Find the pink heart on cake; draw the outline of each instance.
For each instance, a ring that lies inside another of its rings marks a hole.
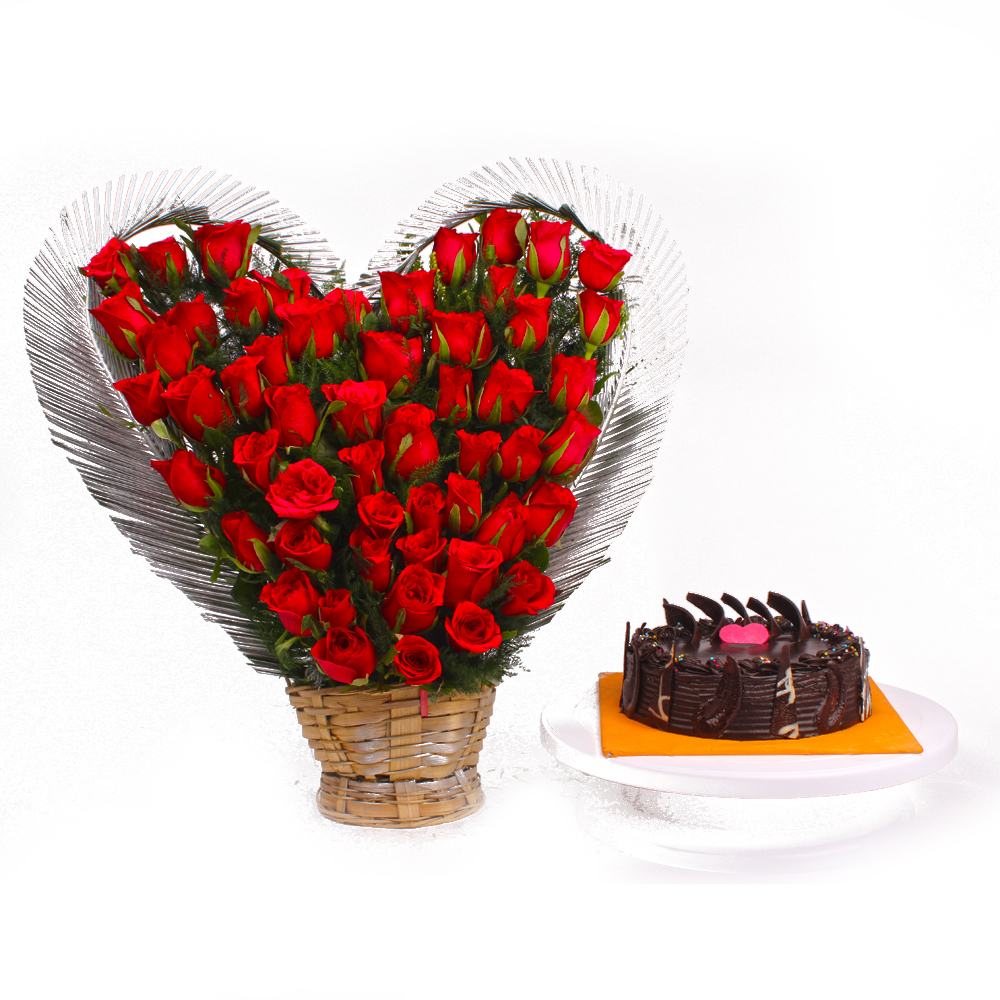
[[[719,632],[719,637],[723,643],[760,645],[765,644],[769,641],[770,635],[767,627],[758,623],[753,623],[746,625],[730,624],[723,627]]]

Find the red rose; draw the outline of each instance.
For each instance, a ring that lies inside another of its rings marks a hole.
[[[164,316],[139,331],[136,341],[137,348],[143,357],[146,372],[159,372],[169,381],[179,379],[188,373],[193,357],[193,347],[181,328],[169,325]]]
[[[385,450],[383,442],[379,440],[369,440],[350,448],[342,449],[338,452],[338,458],[351,468],[350,479],[355,499],[360,500],[383,489],[382,463],[385,456]]]
[[[247,277],[259,283],[266,293],[271,311],[278,306],[287,304],[291,299],[291,290],[278,284],[274,277],[263,274],[256,270],[248,272]]]
[[[152,460],[150,464],[164,479],[177,500],[190,510],[199,511],[207,510],[222,493],[225,488],[226,482],[224,475],[217,469],[199,461],[190,451],[178,450],[167,460]]]
[[[343,315],[345,326],[361,324],[364,316],[372,312],[371,304],[361,291],[337,287],[324,296],[324,301],[330,302],[338,316]]]
[[[137,336],[143,329],[158,318],[143,301],[141,290],[136,282],[127,282],[119,293],[104,299],[98,307],[88,310],[102,326],[115,349],[126,358],[135,359],[140,356],[136,346]]]
[[[526,510],[516,495],[508,492],[501,501],[492,508],[482,520],[474,539],[477,543],[499,547],[505,561],[512,559],[522,550],[527,526]]]
[[[312,655],[322,670],[332,679],[344,684],[351,684],[354,680],[370,676],[375,668],[377,660],[375,649],[371,641],[364,631],[354,627],[335,627],[330,629],[322,639],[311,648]]]
[[[321,466],[310,459],[304,459],[288,466],[272,483],[265,497],[280,518],[294,518],[310,520],[323,511],[332,510],[339,504],[339,500],[331,498],[337,481]]]
[[[435,262],[440,276],[444,284],[450,287],[456,287],[462,284],[475,265],[478,234],[472,233],[467,234],[459,233],[446,227],[440,227],[434,238],[433,245]]]
[[[575,478],[580,473],[592,454],[600,430],[587,421],[578,411],[573,410],[568,413],[561,424],[550,432],[543,440],[540,446],[543,456],[542,470],[543,474],[555,477]]]
[[[431,315],[432,325],[431,352],[444,364],[456,364],[468,368],[476,367],[488,357],[493,347],[492,338],[482,312],[468,313],[447,313],[434,310]]]
[[[244,419],[258,419],[264,411],[265,406],[258,369],[262,362],[262,358],[244,355],[226,367],[218,374],[232,411]]]
[[[499,309],[507,310],[513,305],[516,288],[516,280],[518,271],[517,267],[491,266],[486,269],[483,294],[479,297],[481,308],[486,312],[491,313]]]
[[[410,490],[407,499],[406,509],[413,526],[412,531],[432,530],[436,535],[442,531],[446,522],[445,499],[440,487],[432,483],[427,483]]]
[[[473,435],[459,428],[456,433],[460,443],[458,462],[458,468],[461,475],[469,479],[481,480],[485,475],[491,462],[503,440],[500,434],[492,430]]]
[[[400,479],[409,479],[418,471],[437,461],[439,457],[438,441],[430,427],[435,417],[434,411],[420,404],[406,404],[393,412],[385,423],[382,435],[386,450],[386,458],[389,463],[389,470]]]
[[[434,271],[413,271],[405,276],[392,271],[379,272],[382,294],[382,309],[394,329],[403,334],[409,332],[411,321],[415,319],[419,321],[429,316],[434,308]]]
[[[500,207],[489,213],[481,228],[482,252],[484,259],[499,265],[511,265],[517,263],[522,257],[528,236],[528,228],[524,218],[519,214]]]
[[[246,355],[253,357],[260,357],[262,362],[258,370],[263,377],[271,386],[282,386],[288,383],[290,377],[291,361],[284,338],[280,336],[269,337],[262,334],[257,337],[253,343],[245,349]]]
[[[152,274],[168,285],[174,286],[180,284],[187,276],[187,257],[184,249],[173,236],[138,249],[138,251]]]
[[[447,545],[447,539],[440,537],[437,532],[432,529],[428,528],[396,540],[395,546],[397,551],[402,555],[406,565],[421,565],[435,573],[440,567],[445,549]]]
[[[597,292],[607,292],[616,285],[625,266],[633,255],[627,251],[619,250],[595,240],[585,240],[581,243],[583,248],[578,261],[578,276],[584,286]]]
[[[95,281],[105,295],[119,293],[131,279],[125,262],[129,260],[130,245],[113,236],[91,260],[88,265],[78,268],[81,274]]]
[[[300,268],[293,267],[284,269],[279,274],[290,284],[290,302],[298,302],[309,296],[312,281],[308,272]]]
[[[233,449],[233,462],[237,466],[248,485],[262,492],[266,492],[272,483],[272,466],[277,464],[276,451],[279,437],[278,430],[272,429],[264,433],[255,432],[235,438]]]
[[[422,358],[422,341],[419,336],[408,340],[400,334],[393,331],[372,331],[359,333],[361,349],[360,367],[365,378],[382,382],[389,398],[397,398],[409,392],[419,381]]]
[[[395,669],[404,677],[408,685],[423,685],[436,680],[441,674],[441,666],[440,655],[435,645],[422,637],[414,635],[406,635],[395,642],[396,656],[394,662]]]
[[[476,402],[476,413],[479,419],[489,424],[504,424],[513,422],[526,411],[536,393],[531,376],[523,369],[511,369],[503,361],[498,361],[493,364],[489,375],[479,392]]]
[[[588,360],[581,357],[556,354],[552,360],[552,375],[549,396],[550,401],[562,412],[578,409],[590,401],[596,382],[597,358]]]
[[[436,412],[438,417],[451,423],[459,423],[468,420],[471,414],[471,403],[472,372],[457,366],[442,365],[438,365],[439,385]]]
[[[284,335],[291,357],[295,360],[300,359],[310,343],[314,344],[316,358],[328,358],[339,348],[341,341],[336,328],[336,319],[331,303],[312,298],[304,298],[275,308],[275,313],[282,322]]]
[[[199,293],[194,300],[179,302],[163,316],[166,322],[184,331],[193,347],[213,348],[217,344],[218,334],[218,324],[216,315],[210,304],[204,301],[204,294]]]
[[[356,619],[356,610],[353,605],[350,589],[328,590],[318,603],[319,620],[329,627],[343,627],[352,624]]]
[[[214,282],[225,287],[234,279],[245,275],[249,264],[251,249],[257,238],[258,231],[240,219],[234,222],[217,225],[204,225],[194,232],[193,240],[199,260],[206,275]]]
[[[359,518],[370,534],[376,538],[392,538],[405,519],[405,512],[400,502],[393,494],[384,490],[364,497],[358,503],[357,510]]]
[[[283,571],[276,581],[267,584],[262,588],[259,599],[277,614],[284,628],[292,634],[309,636],[313,633],[304,627],[303,620],[306,616],[318,617],[318,604],[320,597],[306,573],[299,569],[291,569]]]
[[[203,438],[205,429],[233,423],[233,418],[223,394],[212,381],[213,371],[203,366],[198,366],[191,373],[168,385],[163,391],[163,398],[171,415],[189,437],[200,442]]]
[[[390,538],[374,538],[359,525],[352,533],[349,539],[349,545],[354,551],[361,577],[369,583],[375,592],[384,592],[389,588],[392,577],[392,569],[391,550],[392,542]]]
[[[445,581],[444,577],[430,571],[420,565],[409,565],[401,570],[394,584],[382,604],[382,615],[392,631],[402,634],[412,634],[425,631],[434,625],[437,615],[437,608],[442,607]]]
[[[382,411],[386,398],[386,387],[381,381],[360,381],[346,380],[339,384],[322,385],[321,390],[330,402],[343,402],[346,406],[332,414],[331,418],[338,438],[344,444],[354,443],[378,437],[382,426]]]
[[[286,520],[276,534],[274,548],[279,558],[288,565],[302,564],[297,568],[318,572],[323,572],[328,568],[332,559],[332,546],[324,540],[317,529],[308,520]]]
[[[265,325],[270,314],[270,306],[267,293],[260,283],[248,277],[234,279],[225,294],[223,309],[226,318],[243,326],[259,330]]]
[[[495,546],[452,538],[449,543],[446,571],[445,605],[454,609],[462,601],[481,601],[490,593],[497,581],[499,567],[503,560],[503,553]]]
[[[570,523],[577,507],[577,501],[569,489],[549,482],[539,481],[528,490],[523,498],[528,524],[525,541],[529,544],[539,538],[550,548],[559,540]]]
[[[123,379],[114,383],[114,388],[122,393],[136,422],[146,426],[166,416],[168,411],[161,392],[162,380],[159,372],[150,372],[135,377]]]
[[[515,310],[505,330],[505,339],[513,350],[533,353],[539,351],[547,336],[551,299],[544,297],[540,298],[530,295],[521,295],[515,301]]]
[[[255,539],[262,543],[268,550],[274,552],[274,545],[268,541],[268,532],[257,525],[246,511],[228,513],[221,518],[221,529],[233,547],[235,557],[243,567],[252,572],[263,572],[264,565],[253,543]]]
[[[601,295],[586,288],[579,296],[578,303],[580,328],[582,336],[586,340],[585,357],[589,359],[599,347],[610,341],[618,330],[621,320],[621,314],[624,303]]]
[[[279,430],[279,446],[287,448],[292,447],[307,447],[311,445],[319,426],[319,421],[312,404],[308,387],[300,382],[292,385],[267,387],[263,392],[264,400],[271,412],[271,426]]]
[[[526,425],[516,429],[499,448],[493,463],[494,470],[509,482],[524,482],[533,477],[540,467],[543,457],[539,446],[546,433],[539,428]]]
[[[499,647],[502,641],[502,635],[492,614],[474,603],[465,601],[458,604],[452,617],[445,620],[445,628],[453,648],[478,653]]]
[[[474,480],[465,478],[454,473],[450,473],[446,480],[447,491],[445,505],[449,530],[453,534],[465,534],[475,529],[479,523],[482,512],[482,496],[480,484]]]
[[[539,221],[531,223],[527,251],[526,270],[539,284],[550,285],[559,281],[568,273],[570,266],[570,240],[571,222],[562,222]]]
[[[514,578],[515,582],[507,593],[507,601],[501,609],[503,615],[536,615],[540,611],[553,605],[555,598],[555,587],[553,581],[532,564],[524,560],[513,565],[505,576]]]

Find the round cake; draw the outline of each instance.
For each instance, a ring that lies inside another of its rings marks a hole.
[[[709,618],[696,619],[689,609],[663,601],[667,625],[649,628],[645,624],[633,631],[626,625],[621,711],[629,717],[660,730],[699,737],[747,740],[806,738],[845,729],[869,717],[871,709],[867,651],[862,639],[840,625],[811,621],[804,601],[799,606],[779,593],[769,592],[766,605],[754,597],[745,605],[727,593],[721,596],[722,604],[698,594],[687,593],[686,600]],[[723,604],[736,614],[727,618]]]

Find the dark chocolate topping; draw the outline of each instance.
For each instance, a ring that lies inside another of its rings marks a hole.
[[[681,627],[692,633],[694,632],[696,625],[693,615],[686,608],[668,603],[664,598],[663,603],[667,624],[672,627]]]
[[[781,629],[775,620],[770,610],[765,604],[755,597],[750,597],[747,603],[748,607],[759,615],[764,618],[772,638],[774,638],[781,634]]]
[[[816,724],[821,733],[828,733],[834,731],[842,726],[846,707],[846,700],[847,688],[841,665],[832,661],[827,676],[828,686],[827,695],[817,715]]]
[[[711,620],[714,626],[718,626],[725,616],[725,612],[722,606],[717,602],[707,597],[692,593],[688,593],[685,599],[707,615]]]
[[[776,592],[768,592],[767,604],[787,619],[792,626],[793,632],[800,632],[803,623],[803,620],[799,610],[794,603],[786,597]]]
[[[742,698],[742,672],[739,666],[731,656],[727,656],[715,695],[711,700],[702,704],[693,718],[693,726],[698,735],[706,737],[720,737],[738,711]]]
[[[801,610],[802,618],[805,624],[810,626],[813,624],[809,614],[805,600],[803,599],[801,602]]]
[[[740,618],[745,619],[750,619],[747,610],[741,602],[733,596],[725,592],[721,598],[722,602],[735,611]]]

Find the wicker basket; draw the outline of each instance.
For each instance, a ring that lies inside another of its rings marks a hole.
[[[447,695],[432,701],[417,687],[399,687],[381,691],[362,689],[322,689],[300,685],[286,688],[302,729],[323,770],[317,799],[320,812],[329,819],[348,824],[390,828],[410,828],[434,825],[460,819],[478,810],[484,799],[476,766],[491,714],[496,690],[485,687],[478,695]]]

